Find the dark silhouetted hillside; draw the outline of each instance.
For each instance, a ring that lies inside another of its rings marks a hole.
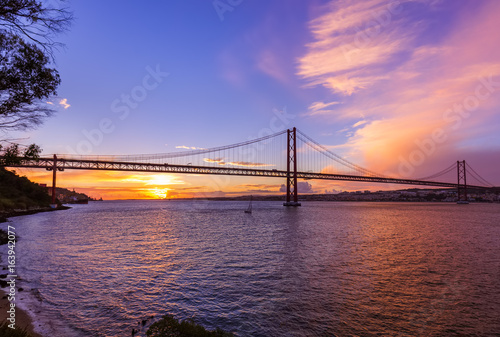
[[[21,177],[14,173],[3,168],[0,168],[0,213],[8,212],[14,210],[24,210],[42,208],[50,206],[51,199],[47,192],[46,188],[32,182],[27,177]]]

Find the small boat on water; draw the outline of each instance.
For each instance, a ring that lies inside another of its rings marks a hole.
[[[248,208],[243,212],[247,213],[252,213],[252,197],[251,195],[250,202]]]

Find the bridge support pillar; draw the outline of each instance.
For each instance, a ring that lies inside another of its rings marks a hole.
[[[301,205],[298,201],[297,174],[297,167],[296,144],[296,130],[295,126],[292,130],[288,129],[287,132],[287,186],[286,202],[282,205],[295,207]]]
[[[468,204],[467,192],[466,173],[466,164],[465,160],[461,161],[457,161],[457,203],[460,204]]]
[[[56,182],[57,162],[57,157],[54,153],[53,160],[53,165],[51,169],[53,173],[52,181],[51,196],[52,197],[51,206],[53,208],[57,208],[56,199]]]
[[[49,205],[53,208],[57,208],[56,197],[56,173],[59,169],[59,171],[64,171],[64,170],[63,166],[58,168],[57,164],[58,160],[56,155],[54,153],[52,167],[47,167],[47,171],[52,171],[52,177],[51,198],[51,205]]]

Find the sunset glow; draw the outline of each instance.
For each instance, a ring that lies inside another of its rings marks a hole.
[[[152,189],[151,188],[150,192],[153,197],[159,199],[166,199],[168,195],[168,189],[166,188],[162,189],[156,188]]]
[[[116,17],[112,5],[100,5],[101,14],[113,19],[113,36],[87,5],[73,4],[79,19],[67,38],[67,52],[58,57],[63,80],[59,93],[62,98],[53,101],[54,106],[60,105],[60,112],[38,130],[19,135],[41,145],[45,154],[128,154],[199,150],[240,142],[295,126],[338,155],[372,171],[385,175],[408,178],[430,175],[459,160],[466,160],[493,184],[500,185],[497,167],[500,163],[500,139],[498,135],[500,98],[500,49],[498,42],[500,3],[492,0],[476,2],[443,0],[394,1],[372,0],[334,0],[286,3],[278,2],[262,3],[244,2],[233,12],[226,12],[222,22],[209,3],[192,8],[186,4],[176,4],[176,10],[160,10],[151,4],[138,7],[127,5],[122,16]],[[263,182],[256,178],[218,177],[172,174],[135,174],[119,172],[88,172],[68,170],[59,174],[61,185],[106,198],[167,198],[255,193],[240,187],[246,185],[273,185],[262,193],[278,193],[283,180],[271,178]],[[235,160],[214,156],[203,159],[207,164],[229,167],[276,169],[264,160],[245,158]],[[385,189],[390,187],[343,182],[310,181],[315,194],[326,190]],[[48,172],[20,170],[33,180],[50,185],[51,178]],[[100,59],[91,66],[85,64],[94,45],[101,47]],[[132,17],[148,17],[146,26],[136,24]],[[192,24],[179,21],[177,13],[184,13]],[[144,37],[130,42],[130,36]],[[287,111],[280,116],[275,111]]]
[[[8,0],[0,3],[0,232],[1,260],[0,336],[18,328],[23,336],[306,336],[494,336],[500,328],[500,0],[275,0],[121,1]]]

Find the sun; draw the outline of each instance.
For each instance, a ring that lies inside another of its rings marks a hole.
[[[156,187],[156,188],[148,190],[150,196],[151,196],[158,199],[165,199],[167,198],[169,189],[167,188],[160,189]]]

